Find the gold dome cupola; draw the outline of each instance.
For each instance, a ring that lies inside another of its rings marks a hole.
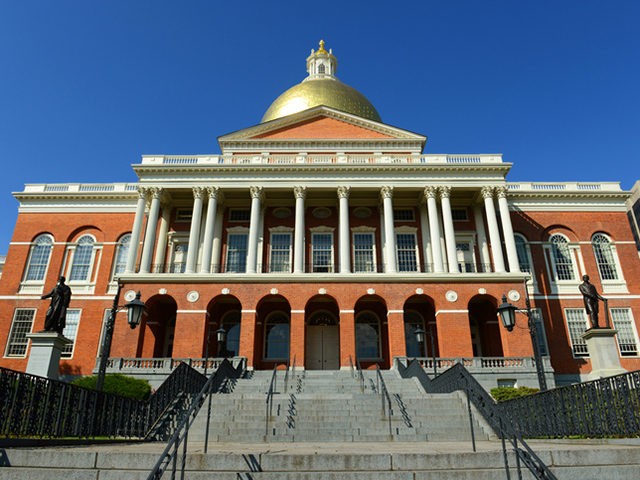
[[[380,116],[375,108],[367,98],[355,89],[339,81],[335,75],[337,68],[337,60],[330,50],[326,51],[324,40],[320,40],[318,51],[311,50],[311,54],[306,60],[308,76],[300,83],[292,87],[280,95],[270,106],[265,113],[261,121],[263,123],[322,105],[371,120],[381,122]]]

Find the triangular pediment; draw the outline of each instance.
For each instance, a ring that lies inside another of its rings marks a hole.
[[[316,141],[325,143],[330,140],[345,141],[353,140],[359,143],[369,140],[380,142],[390,141],[395,142],[409,143],[414,146],[419,145],[421,149],[426,141],[426,137],[392,126],[350,114],[324,106],[319,106],[301,112],[250,127],[222,136],[218,140],[222,149],[241,142],[257,143],[261,144],[303,141],[307,143]]]

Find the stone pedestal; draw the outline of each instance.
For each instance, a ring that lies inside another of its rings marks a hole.
[[[610,328],[591,328],[584,333],[582,337],[586,342],[592,366],[592,371],[588,374],[588,378],[592,380],[624,373],[627,371],[621,367],[620,360],[615,338],[617,331]]]
[[[73,342],[56,332],[46,332],[30,333],[25,336],[31,340],[31,349],[25,373],[50,378],[48,379],[59,380],[59,365],[62,350],[66,344]]]

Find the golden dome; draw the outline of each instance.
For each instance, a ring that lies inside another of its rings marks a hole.
[[[363,95],[353,88],[335,79],[317,79],[305,81],[287,90],[274,101],[263,116],[261,123],[276,119],[322,105],[375,121],[381,122],[381,118],[373,105]]]
[[[337,61],[331,50],[327,51],[324,47],[324,41],[320,40],[318,51],[311,50],[311,54],[307,59],[307,70],[310,75],[300,83],[290,88],[278,97],[270,106],[262,118],[261,123],[266,122],[322,105],[375,121],[381,122],[381,118],[373,105],[359,92],[353,88],[339,81],[335,76],[337,68]]]

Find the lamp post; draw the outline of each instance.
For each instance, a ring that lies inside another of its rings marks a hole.
[[[420,325],[414,332],[417,341],[419,345],[419,349],[421,356],[424,352],[424,356],[427,357],[427,353],[424,347],[425,341],[425,335],[429,336],[430,342],[432,363],[434,376],[438,375],[437,374],[437,366],[435,352],[434,334],[431,328],[429,328],[429,331],[425,331]]]
[[[135,299],[127,303],[123,306],[119,306],[121,292],[123,285],[118,279],[118,287],[110,313],[105,326],[105,332],[99,360],[98,376],[96,382],[96,390],[103,391],[107,363],[110,352],[116,315],[119,309],[123,308],[127,308],[127,317],[128,323],[131,329],[135,329],[139,324],[145,309],[145,304],[141,300],[141,292],[137,293]]]
[[[510,332],[515,328],[516,318],[516,311],[525,314],[528,318],[528,326],[531,338],[534,353],[535,365],[539,383],[540,391],[546,391],[547,387],[543,364],[538,341],[538,335],[536,323],[533,317],[527,287],[526,280],[524,285],[525,293],[525,300],[526,310],[522,311],[512,304],[507,302],[507,298],[503,294],[502,303],[496,309],[504,327]]]
[[[220,328],[216,332],[216,337],[218,345],[218,356],[222,358],[226,358],[227,354],[226,349],[226,345],[227,333],[222,324],[222,322]]]

